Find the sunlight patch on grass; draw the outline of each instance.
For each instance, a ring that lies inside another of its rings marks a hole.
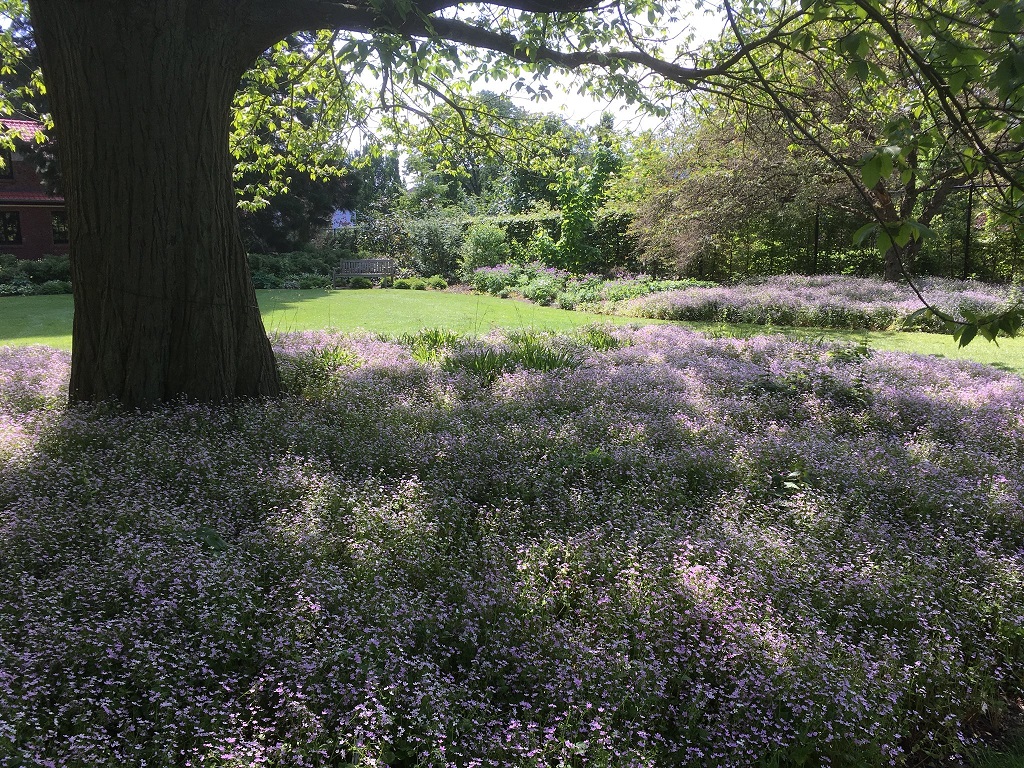
[[[276,291],[257,291],[267,332],[284,332],[300,330],[335,329],[348,332],[358,330],[392,334],[413,333],[423,328],[443,328],[461,333],[479,335],[496,328],[558,331],[569,330],[595,322],[636,323],[634,318],[611,318],[602,315],[574,312],[507,299],[475,294],[397,290],[335,291]]]

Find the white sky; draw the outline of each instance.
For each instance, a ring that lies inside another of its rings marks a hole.
[[[546,82],[553,97],[546,101],[536,101],[513,90],[511,82],[503,83],[493,82],[480,89],[505,94],[521,107],[533,112],[559,114],[571,121],[592,125],[597,123],[602,113],[607,111],[615,115],[617,127],[628,127],[638,130],[655,127],[661,122],[660,118],[640,113],[634,108],[620,101],[602,102],[578,93],[570,75],[555,72]],[[719,36],[724,23],[722,16],[713,10],[706,12],[696,9],[676,31],[680,34],[692,30],[695,34],[695,45]]]

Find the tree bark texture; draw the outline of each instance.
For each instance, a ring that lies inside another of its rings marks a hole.
[[[211,402],[278,394],[278,380],[272,352],[260,317],[238,226],[228,145],[233,94],[245,69],[273,39],[262,39],[247,19],[238,18],[245,0],[31,0],[31,10],[52,106],[67,200],[75,310],[70,401],[79,402],[112,398],[139,408],[178,397]]]

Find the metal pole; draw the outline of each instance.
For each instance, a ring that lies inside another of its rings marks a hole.
[[[813,255],[812,274],[817,275],[818,273],[819,246],[820,232],[820,202],[816,206],[814,222],[814,242]]]
[[[973,199],[974,185],[968,186],[968,197],[966,223],[966,229],[964,245],[963,274],[963,279],[967,279],[969,272],[970,253],[973,221]]]

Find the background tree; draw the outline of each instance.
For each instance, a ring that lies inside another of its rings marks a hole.
[[[421,125],[404,135],[410,149],[407,167],[414,177],[406,207],[412,211],[433,207],[458,206],[473,214],[520,214],[539,207],[559,208],[559,179],[566,168],[592,165],[597,136],[557,115],[533,112],[517,106],[507,97],[484,91],[459,103],[443,103],[425,116]]]
[[[891,7],[871,0],[832,3],[806,2],[808,26],[788,37],[786,44],[747,53],[747,66],[721,90],[734,105],[775,116],[794,135],[794,140],[821,154],[845,174],[869,206],[877,222],[862,229],[861,236],[874,235],[885,258],[885,278],[907,277],[922,238],[950,195],[963,186],[981,180],[1002,193],[1002,209],[1012,220],[1020,220],[1024,126],[1021,122],[1023,70],[1020,64],[1022,10],[1014,3],[910,2]],[[727,48],[742,44],[772,20],[759,19],[726,1],[731,30],[723,42]]]
[[[739,117],[730,109],[700,110],[638,154],[637,166],[622,184],[634,194],[630,206],[635,215],[630,229],[641,245],[644,261],[651,271],[730,281],[750,275],[797,271],[814,273],[861,266],[836,261],[850,252],[851,234],[871,218],[863,201],[842,173],[819,154],[793,144],[784,126],[769,115]]]

